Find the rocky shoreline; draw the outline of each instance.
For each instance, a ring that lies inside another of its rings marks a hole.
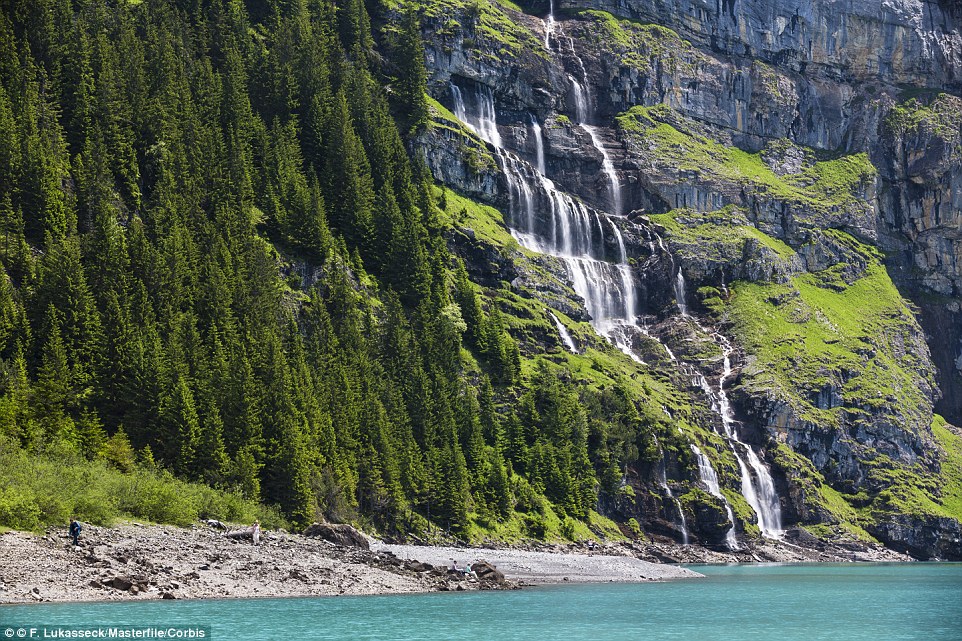
[[[511,581],[465,579],[448,574],[446,569],[399,559],[389,553],[335,544],[321,538],[278,532],[264,532],[257,547],[249,540],[227,537],[224,532],[202,525],[188,529],[166,526],[132,524],[109,528],[86,525],[78,547],[70,546],[66,528],[50,528],[44,536],[10,531],[0,537],[0,603],[13,603],[147,599],[224,598],[362,595],[480,589],[509,589],[517,586]]]
[[[174,599],[362,595],[517,588],[526,585],[567,582],[654,581],[701,576],[674,563],[901,561],[910,558],[888,550],[858,546],[858,550],[841,547],[819,550],[786,541],[769,542],[733,553],[663,542],[621,542],[601,544],[590,550],[583,544],[535,544],[513,547],[453,547],[394,545],[376,542],[369,549],[356,545],[337,544],[320,537],[266,531],[258,546],[202,524],[189,529],[132,523],[109,529],[86,525],[80,547],[70,546],[66,528],[50,528],[44,536],[11,531],[0,536],[0,603]],[[447,572],[451,558],[462,564],[484,561],[499,571],[481,572],[479,580]]]

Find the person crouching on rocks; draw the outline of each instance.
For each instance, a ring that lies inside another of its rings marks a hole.
[[[79,539],[82,528],[81,523],[74,518],[72,518],[70,522],[69,529],[69,533],[72,540],[72,544],[75,546],[79,545]]]

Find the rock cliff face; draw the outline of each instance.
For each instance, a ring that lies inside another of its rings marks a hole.
[[[962,8],[946,0],[590,0],[525,5],[524,11],[490,0],[431,0],[421,6],[434,122],[417,140],[436,178],[463,196],[492,205],[505,215],[493,229],[463,226],[450,240],[480,283],[509,280],[516,296],[558,313],[553,320],[572,333],[575,350],[607,350],[603,334],[642,376],[657,376],[686,400],[683,408],[664,408],[689,446],[662,449],[657,463],[643,458],[624,477],[630,492],[604,498],[602,507],[625,520],[635,517],[646,530],[691,537],[710,545],[731,545],[730,528],[743,539],[773,528],[765,512],[779,511],[783,526],[803,525],[819,536],[872,537],[921,557],[962,558],[958,534],[962,489],[959,438],[938,413],[954,423],[962,419],[962,65]],[[550,322],[524,346],[532,351],[563,345]],[[586,284],[571,252],[595,262]],[[767,482],[776,495],[766,506]]]
[[[618,15],[671,28],[699,47],[734,57],[746,57],[769,63],[783,70],[836,80],[867,80],[951,90],[959,87],[962,46],[958,26],[960,14],[958,5],[950,0],[844,0],[840,1],[764,0],[600,0],[586,3],[561,2],[562,9],[590,6]]]

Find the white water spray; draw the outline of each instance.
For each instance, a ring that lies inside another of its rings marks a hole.
[[[615,170],[613,162],[607,150],[604,146],[596,129],[592,126],[582,123],[581,128],[586,131],[591,139],[593,147],[600,152],[602,156],[602,168],[609,182],[609,190],[612,209],[611,213],[616,216],[621,214],[622,208],[622,199],[619,179]]]
[[[553,320],[558,330],[562,341],[569,351],[578,355],[579,351],[568,329],[554,313],[549,310],[546,310],[548,314]]]
[[[553,34],[555,24],[554,11],[554,0],[549,0],[549,12],[544,22],[545,35],[544,42],[545,48],[549,53],[551,50],[550,39]]]
[[[679,266],[674,281],[674,293],[679,311],[682,316],[688,316],[688,310],[686,302],[686,283],[681,269]]]
[[[726,532],[725,540],[727,547],[731,550],[736,550],[739,548],[737,540],[735,536],[735,520],[732,508],[727,499],[721,491],[719,480],[717,474],[708,457],[695,444],[691,444],[691,448],[696,457],[701,480],[705,483],[709,493],[722,501],[728,517],[733,526]]]
[[[724,354],[723,373],[719,380],[718,389],[718,403],[724,429],[731,443],[740,467],[743,494],[757,515],[759,528],[764,536],[771,538],[780,538],[783,533],[780,504],[771,474],[751,447],[740,440],[730,403],[724,388],[725,382],[732,374],[730,357],[733,350],[729,341],[723,335],[715,334],[716,340],[722,345]],[[744,458],[737,453],[736,444],[744,450]]]
[[[634,284],[621,231],[613,220],[561,191],[544,174],[544,145],[542,128],[532,116],[531,121],[538,167],[534,167],[504,147],[495,120],[495,107],[491,89],[479,85],[468,101],[458,85],[451,83],[455,115],[493,148],[508,184],[511,232],[524,248],[558,257],[565,264],[575,292],[583,298],[595,329],[632,358],[640,362],[631,347],[631,334],[639,329],[635,323],[637,308]],[[617,246],[617,255],[613,257],[604,240],[613,236]]]

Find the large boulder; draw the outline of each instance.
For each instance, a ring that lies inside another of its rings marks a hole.
[[[486,561],[479,561],[472,564],[471,568],[481,581],[490,581],[498,583],[502,583],[506,580],[504,574],[500,571],[492,564]]]
[[[343,524],[315,523],[306,528],[303,533],[305,536],[318,537],[340,546],[347,547],[354,547],[366,550],[370,549],[369,543],[366,537],[351,525]]]

